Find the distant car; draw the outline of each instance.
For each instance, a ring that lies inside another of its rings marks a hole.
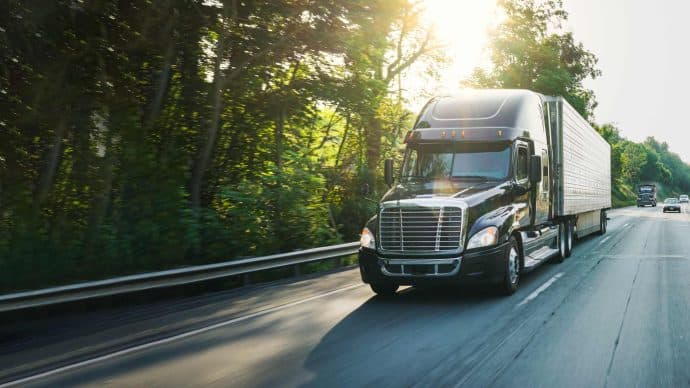
[[[688,195],[680,195],[679,200],[680,203],[686,203],[690,202],[690,197],[689,199]]]
[[[681,211],[681,206],[678,199],[676,198],[667,198],[664,202],[663,211],[664,213],[668,211],[675,211],[680,213]]]

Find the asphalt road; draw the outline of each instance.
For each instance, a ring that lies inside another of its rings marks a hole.
[[[215,386],[219,387],[288,386],[322,387],[329,386],[399,386],[639,387],[690,386],[690,215],[687,208],[682,214],[662,214],[660,208],[627,208],[612,212],[607,235],[584,238],[575,245],[573,256],[560,265],[548,263],[524,277],[519,292],[508,298],[478,289],[404,289],[392,300],[380,299],[360,283],[357,269],[302,280],[212,295],[92,313],[77,313],[4,329],[4,342],[0,342],[0,381],[37,386]]]

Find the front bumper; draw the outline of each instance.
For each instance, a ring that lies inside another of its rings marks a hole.
[[[361,248],[359,252],[359,265],[362,279],[365,283],[390,282],[402,285],[438,284],[451,283],[455,284],[466,283],[497,283],[503,280],[505,273],[505,261],[509,244],[505,243],[495,247],[456,255],[416,257],[395,257],[381,256],[374,250]]]
[[[663,211],[675,211],[680,212],[681,210],[682,209],[678,206],[669,207],[665,206],[663,209]]]

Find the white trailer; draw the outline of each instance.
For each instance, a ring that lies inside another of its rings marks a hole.
[[[610,146],[606,140],[562,97],[544,97],[548,125],[547,132],[550,136],[554,171],[552,212],[553,218],[566,217],[574,217],[576,221],[576,232],[579,237],[600,230],[600,211],[611,208],[611,189]]]

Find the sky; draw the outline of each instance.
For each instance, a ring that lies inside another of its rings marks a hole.
[[[599,105],[595,111],[595,121],[599,123],[611,122],[617,125],[623,136],[635,141],[643,141],[648,135],[668,143],[671,151],[678,153],[684,161],[690,162],[690,132],[677,113],[688,109],[685,96],[690,86],[688,79],[690,59],[690,20],[686,19],[690,11],[690,2],[673,0],[563,0],[565,10],[569,13],[569,19],[563,27],[600,59],[598,65],[603,74],[595,80],[587,80],[584,85],[594,91]],[[439,35],[447,45],[446,52],[451,61],[440,73],[439,81],[424,84],[424,91],[434,94],[457,90],[460,81],[468,76],[476,66],[488,67],[489,63],[485,48],[487,44],[486,32],[498,18],[495,0],[426,0],[427,15],[435,24]],[[411,97],[410,101],[412,110],[419,109],[426,99]],[[409,85],[413,95],[419,86],[410,78]]]

